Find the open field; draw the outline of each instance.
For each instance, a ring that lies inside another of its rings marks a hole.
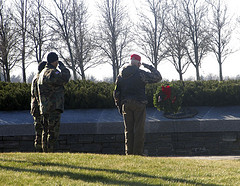
[[[179,158],[130,156],[110,155],[89,154],[57,153],[51,153],[47,154],[43,153],[0,153],[0,185],[240,185],[240,160],[219,160]]]

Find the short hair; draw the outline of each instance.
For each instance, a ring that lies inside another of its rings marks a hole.
[[[47,61],[48,63],[52,63],[58,60],[58,55],[54,52],[50,52],[47,57]]]

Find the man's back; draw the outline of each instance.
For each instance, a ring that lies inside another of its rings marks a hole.
[[[122,101],[127,100],[133,100],[141,102],[146,102],[147,100],[145,93],[145,82],[143,82],[140,75],[141,71],[135,66],[130,65],[123,69],[122,73],[119,77],[119,84],[121,95],[121,99]]]
[[[118,107],[120,113],[123,115],[125,131],[124,130],[125,136],[125,153],[126,155],[130,154],[141,155],[143,154],[144,142],[144,130],[146,114],[146,106],[147,100],[145,92],[145,85],[148,83],[155,83],[161,80],[162,78],[159,72],[153,67],[147,64],[143,64],[144,67],[151,71],[147,72],[143,70],[139,69],[141,65],[141,57],[136,54],[132,54],[130,60],[131,58],[131,64],[122,70],[121,74],[117,78],[115,89],[113,94],[115,101],[116,106]]]
[[[64,109],[64,84],[67,83],[70,77],[70,73],[68,69],[64,69],[66,70],[64,72],[60,72],[55,68],[50,65],[47,65],[43,71],[40,74],[38,82],[39,91],[40,99],[40,110],[41,114],[48,113],[49,113],[55,110],[60,110],[62,113]]]

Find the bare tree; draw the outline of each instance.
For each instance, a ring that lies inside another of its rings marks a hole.
[[[85,71],[90,68],[97,66],[99,63],[98,59],[94,61],[92,60],[96,47],[93,43],[94,43],[92,34],[88,25],[88,18],[89,18],[88,14],[88,10],[84,2],[78,2],[75,0],[73,0],[72,9],[72,13],[71,18],[73,25],[73,40],[74,52],[74,56],[76,60],[77,68],[77,73],[85,80],[86,78]]]
[[[59,53],[64,60],[68,67],[72,70],[74,79],[77,80],[77,73],[81,75],[82,79],[85,79],[85,72],[88,68],[92,67],[93,63],[90,64],[91,58],[91,54],[93,50],[92,47],[93,47],[92,42],[87,25],[88,18],[87,13],[87,9],[83,1],[70,0],[66,1],[61,1],[53,0],[56,7],[56,11],[55,13],[51,10],[47,10],[53,24],[54,25],[49,25],[57,38],[61,39],[55,39],[55,44],[52,45],[52,47],[57,46],[55,48]]]
[[[71,1],[71,0],[64,1],[60,0],[62,1],[53,0],[55,7],[55,13],[52,6],[51,9],[46,9],[50,17],[49,18],[50,23],[48,25],[51,29],[51,30],[54,34],[55,39],[55,43],[53,39],[52,41],[53,43],[51,44],[53,49],[58,50],[59,54],[66,55],[68,56],[68,59],[65,58],[65,61],[68,67],[72,70],[74,79],[76,80],[77,79],[76,68],[76,64],[74,59],[73,54],[71,43],[71,28],[70,13],[69,8]],[[67,51],[67,53],[62,52],[61,50]]]
[[[225,60],[229,55],[229,54],[233,53],[233,49],[230,48],[229,45],[231,38],[231,37],[233,30],[231,24],[231,18],[227,15],[228,11],[227,5],[223,4],[222,0],[215,1],[211,0],[208,0],[208,2],[211,6],[212,14],[212,19],[210,20],[211,30],[211,39],[210,46],[212,51],[215,55],[218,63],[219,65],[219,78],[221,82],[223,80],[222,65]]]
[[[168,52],[165,43],[167,37],[166,36],[166,29],[165,29],[169,7],[167,4],[167,1],[163,0],[146,0],[146,6],[149,12],[148,13],[140,12],[139,11],[140,22],[137,27],[139,34],[139,39],[138,44],[142,50],[142,55],[143,55],[153,64],[156,69],[158,65],[164,58],[166,58]]]
[[[17,28],[18,26],[19,37],[20,35],[19,44],[19,50],[21,53],[21,65],[23,78],[23,82],[26,82],[26,67],[27,69],[26,62],[26,56],[31,52],[27,51],[27,29],[29,21],[29,17],[28,12],[29,14],[29,9],[31,9],[31,0],[14,0],[14,5],[16,9],[15,12],[14,17]]]
[[[44,55],[46,54],[50,47],[49,41],[51,40],[51,34],[47,25],[46,12],[45,14],[44,5],[44,0],[37,0],[33,2],[32,11],[29,13],[31,14],[29,22],[29,28],[28,33],[29,33],[32,45],[33,55],[36,59],[37,62],[39,63],[44,60],[43,59]]]
[[[191,63],[193,64],[196,70],[196,79],[200,81],[200,67],[203,57],[210,51],[209,42],[210,37],[209,34],[208,26],[206,25],[207,21],[207,4],[201,1],[197,0],[182,0],[183,15],[184,15],[182,24],[183,23],[186,29],[187,36],[189,37],[189,41],[187,44],[187,54]]]
[[[99,31],[97,34],[97,44],[101,52],[101,56],[105,59],[109,59],[113,70],[113,80],[115,83],[118,73],[119,75],[119,69],[125,64],[124,60],[128,54],[129,50],[131,33],[130,30],[130,20],[128,15],[126,12],[126,7],[122,4],[122,0],[103,0],[102,3],[98,5],[101,14],[101,18],[99,21]]]
[[[167,33],[167,43],[169,54],[170,59],[169,60],[174,66],[179,75],[180,80],[183,81],[183,75],[187,70],[188,68],[190,63],[187,57],[187,55],[186,46],[188,41],[188,37],[186,35],[185,28],[182,22],[183,16],[180,14],[182,13],[180,9],[179,3],[180,2],[176,0],[176,1],[171,3],[173,7],[172,8],[169,15],[168,20],[166,27]]]
[[[15,65],[17,61],[16,59],[18,58],[17,54],[17,49],[16,47],[18,43],[17,42],[17,32],[14,26],[15,26],[13,22],[11,10],[6,7],[5,4],[1,4],[0,11],[0,65],[2,69],[4,81],[9,82],[10,82],[10,71]]]

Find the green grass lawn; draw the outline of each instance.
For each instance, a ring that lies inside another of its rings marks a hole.
[[[240,185],[240,161],[236,160],[209,160],[174,158],[152,157],[131,156],[109,155],[61,153],[51,153],[47,154],[43,153],[0,153],[0,185],[235,185]]]

